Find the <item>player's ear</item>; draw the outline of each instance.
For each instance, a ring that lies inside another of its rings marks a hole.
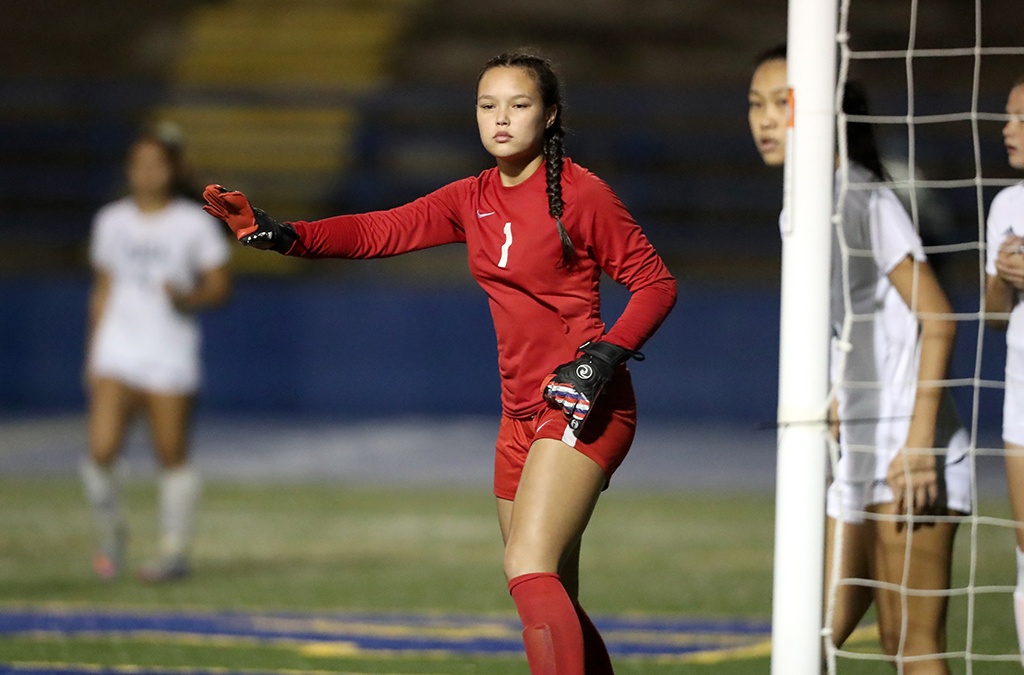
[[[553,105],[548,109],[547,114],[545,128],[550,128],[555,121],[557,117],[559,110],[558,105]]]

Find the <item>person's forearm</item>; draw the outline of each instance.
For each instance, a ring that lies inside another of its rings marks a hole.
[[[955,334],[955,322],[937,318],[921,320],[921,346],[916,395],[908,438],[908,445],[915,447],[932,447],[939,408],[945,387],[942,382],[947,376]]]
[[[175,293],[173,299],[176,307],[183,311],[196,311],[223,305],[230,299],[231,291],[231,282],[229,274],[224,268],[209,272],[203,276],[199,284],[189,292],[179,294]]]
[[[1007,315],[1012,311],[1015,301],[1015,290],[1004,280],[998,276],[989,276],[986,283],[985,302],[985,321],[989,327],[999,330],[1006,330],[1008,323],[1008,318],[998,315]]]

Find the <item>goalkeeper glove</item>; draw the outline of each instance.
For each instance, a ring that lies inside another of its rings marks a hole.
[[[587,342],[578,349],[582,354],[573,361],[561,365],[546,379],[544,387],[544,398],[555,407],[561,407],[574,434],[578,437],[598,395],[613,375],[617,367],[632,357],[641,360],[645,359],[641,353],[623,348],[608,342]]]
[[[299,237],[290,224],[276,221],[259,208],[252,207],[247,198],[241,192],[228,190],[220,185],[213,184],[206,187],[203,196],[207,203],[203,207],[204,211],[226,223],[231,229],[242,244],[256,248],[286,253]]]

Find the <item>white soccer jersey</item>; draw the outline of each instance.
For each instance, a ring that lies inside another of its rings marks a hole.
[[[1015,445],[1024,445],[1024,305],[1021,301],[1024,294],[1018,291],[1016,304],[1011,312],[1006,335],[1007,346],[1005,375],[1006,385],[1003,416],[1003,439]],[[996,276],[995,261],[1000,244],[1010,235],[1024,237],[1024,184],[1018,184],[1001,190],[992,202],[987,221],[986,244],[986,271],[989,276]]]
[[[167,285],[184,292],[194,287],[203,273],[226,264],[230,250],[217,222],[202,211],[199,205],[184,199],[175,199],[159,212],[143,213],[129,197],[102,207],[94,219],[89,258],[93,266],[109,274],[111,285],[107,304],[94,333],[89,360],[92,372],[119,378],[142,389],[183,393],[195,392],[200,382],[200,333],[196,316],[175,310],[166,291]]]
[[[858,511],[871,504],[891,501],[893,497],[885,478],[892,459],[905,444],[916,397],[920,350],[918,321],[887,276],[907,256],[917,261],[926,260],[920,239],[904,207],[890,189],[878,188],[869,190],[849,190],[844,201],[842,230],[833,239],[832,285],[831,289],[833,337],[831,355],[832,380],[837,386],[842,453],[830,493],[829,514],[839,518],[840,488],[843,520],[859,522]],[[968,441],[948,391],[939,410],[935,440],[936,447],[947,448],[945,484],[948,507],[965,512],[970,510],[969,480],[951,467],[964,465]],[[850,165],[850,184],[872,182],[872,175],[861,166]]]
[[[1008,187],[999,192],[992,201],[987,221],[986,236],[986,271],[989,276],[996,276],[995,262],[1000,244],[1009,236],[1014,235],[1024,238],[1024,183]],[[1022,315],[1024,304],[1020,302],[1024,294],[1018,292],[1017,302],[1011,314],[1007,338],[1008,344],[1020,349],[1024,349],[1024,319]]]

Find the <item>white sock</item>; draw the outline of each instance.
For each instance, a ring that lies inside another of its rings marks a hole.
[[[1024,665],[1024,551],[1016,548],[1017,574],[1017,581],[1015,590],[1013,595],[1014,599],[1014,610],[1020,648],[1022,665]]]
[[[161,520],[162,533],[161,544],[161,554],[170,557],[183,558],[187,555],[193,532],[195,513],[199,495],[200,482],[197,473],[190,467],[185,465],[175,469],[165,470],[161,473],[160,488]]]
[[[114,468],[101,466],[90,457],[85,457],[80,464],[80,471],[86,496],[91,507],[104,553],[115,554],[124,524],[119,502],[120,486]]]

